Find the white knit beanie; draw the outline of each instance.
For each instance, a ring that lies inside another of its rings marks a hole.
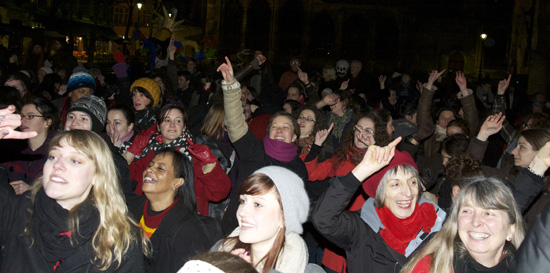
[[[284,218],[286,230],[285,234],[289,234],[291,231],[302,235],[303,229],[302,224],[306,222],[309,210],[309,199],[304,187],[304,182],[297,174],[285,168],[276,166],[267,166],[256,171],[253,173],[261,173],[267,175],[274,183],[280,195],[283,207]]]

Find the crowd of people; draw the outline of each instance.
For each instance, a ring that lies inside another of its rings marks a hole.
[[[548,248],[550,227],[550,105],[541,91],[530,100],[511,75],[494,83],[485,78],[474,92],[464,72],[432,71],[413,80],[408,72],[368,76],[359,60],[343,60],[307,70],[301,57],[291,57],[288,70],[275,76],[272,63],[259,51],[250,54],[244,63],[242,58],[219,60],[218,68],[204,66],[192,59],[183,64],[175,58],[176,47],[171,39],[167,49],[165,65],[147,73],[139,63],[127,64],[124,54],[115,54],[114,75],[110,81],[97,67],[80,65],[59,44],[57,55],[40,55],[40,45],[35,45],[21,64],[14,56],[0,70],[0,228],[0,272],[352,272],[544,272],[550,265]]]

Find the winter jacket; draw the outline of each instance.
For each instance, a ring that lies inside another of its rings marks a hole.
[[[168,273],[173,272],[177,272],[189,258],[198,253],[209,250],[212,245],[221,238],[222,234],[221,228],[215,219],[199,215],[193,215],[185,209],[183,202],[177,202],[167,213],[150,239],[153,251],[152,258],[148,259],[146,263],[146,271],[151,273],[162,272]],[[146,197],[142,195],[130,201],[128,205],[135,221],[139,222],[143,214]]]
[[[510,272],[517,273],[539,273],[548,272],[550,265],[550,248],[548,247],[550,243],[550,205],[547,205],[543,212],[538,216],[529,229],[523,242],[512,260],[510,267]]]
[[[344,211],[347,204],[361,183],[352,173],[345,176],[332,178],[328,189],[318,202],[313,211],[312,221],[319,232],[329,240],[346,251],[347,261],[347,268],[349,273],[362,272],[399,272],[403,266],[422,243],[426,242],[432,235],[439,231],[445,218],[446,214],[434,204],[437,215],[437,219],[429,234],[427,233],[419,232],[418,236],[409,243],[404,256],[389,247],[379,233],[380,229],[384,228],[375,211],[373,199],[368,199],[360,212]],[[422,198],[419,203],[426,202],[432,202]]]

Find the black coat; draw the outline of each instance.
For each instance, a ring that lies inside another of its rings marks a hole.
[[[550,205],[547,205],[543,212],[535,220],[532,224],[523,242],[512,260],[509,270],[515,273],[523,273],[527,272],[532,273],[539,273],[547,272],[550,268]]]
[[[24,232],[28,214],[28,209],[32,206],[28,191],[25,195],[16,196],[8,191],[0,191],[0,244],[2,248],[2,253],[3,259],[0,268],[0,272],[19,273],[53,272],[57,273],[72,272],[123,272],[134,273],[145,272],[145,267],[143,254],[139,245],[135,242],[126,253],[121,266],[115,270],[118,264],[117,262],[113,262],[107,270],[101,271],[89,261],[93,256],[92,239],[88,240],[79,251],[63,261],[59,267],[54,271],[52,264],[46,260],[40,252],[40,246],[31,243],[30,239],[20,235]]]
[[[207,251],[221,238],[222,234],[221,228],[215,219],[199,215],[194,216],[183,206],[183,202],[177,202],[165,216],[156,230],[150,239],[153,249],[153,257],[147,261],[146,267],[146,271],[152,273],[161,272],[165,273],[176,272],[182,267],[189,258],[198,253]],[[129,201],[129,208],[136,221],[139,222],[142,216],[146,197],[143,195]]]
[[[345,176],[332,178],[328,189],[319,199],[312,213],[312,221],[317,230],[326,238],[337,246],[345,250],[347,258],[347,269],[349,273],[370,272],[398,273],[412,255],[406,256],[397,252],[388,246],[378,232],[373,230],[361,217],[360,211],[355,212],[345,211],[345,209],[361,183],[352,173]],[[434,234],[431,233],[425,237],[421,237],[424,243]]]
[[[238,166],[237,187],[232,189],[230,196],[230,201],[222,220],[222,228],[226,235],[230,234],[238,225],[236,214],[239,204],[238,192],[242,181],[255,171],[266,166],[278,166],[286,168],[294,172],[306,183],[308,179],[308,174],[304,162],[297,156],[292,160],[288,162],[279,161],[267,155],[264,149],[263,142],[254,136],[250,130],[248,127],[246,134],[238,140],[232,143],[241,161]]]

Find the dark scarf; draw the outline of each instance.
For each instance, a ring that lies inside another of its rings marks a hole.
[[[312,135],[304,138],[300,138],[298,144],[298,146],[302,148],[300,154],[308,154],[315,139],[315,136]]]
[[[332,137],[336,137],[337,139],[341,138],[344,132],[345,127],[352,118],[353,113],[352,109],[349,109],[345,110],[344,115],[341,117],[333,113],[330,113],[329,118],[328,124],[334,123],[333,128],[331,134]]]
[[[355,165],[359,164],[363,159],[364,156],[366,152],[366,150],[363,150],[358,148],[353,145],[353,143],[350,143],[350,146],[348,150],[346,157],[349,161]]]
[[[284,162],[289,162],[293,160],[297,156],[298,150],[298,146],[294,143],[287,143],[283,141],[273,140],[275,139],[270,139],[268,135],[266,135],[263,140],[264,146],[265,151],[267,155],[277,160]]]
[[[457,257],[456,253],[457,249],[455,247],[455,253],[453,261],[453,272],[456,273],[504,273],[509,272],[508,268],[509,268],[510,261],[512,256],[509,255],[504,257],[498,264],[491,268],[488,268],[480,264],[476,261],[470,256],[466,254],[466,257],[461,258]]]
[[[154,108],[141,110],[137,111],[134,111],[137,122],[137,124],[136,124],[140,130],[145,130],[151,127],[156,121],[156,114],[158,111],[158,107],[154,107]]]
[[[79,226],[78,231],[73,231],[68,229],[68,223],[69,211],[61,207],[55,200],[50,198],[45,194],[44,189],[40,189],[36,196],[33,208],[32,221],[32,232],[34,239],[33,247],[36,247],[45,260],[53,264],[66,258],[81,250],[91,240],[99,225],[99,221],[100,217],[97,209],[89,198],[78,207],[78,212]],[[71,237],[73,240],[73,245],[71,245]]]
[[[409,242],[415,239],[420,230],[426,233],[430,232],[435,223],[437,216],[434,205],[427,202],[419,205],[418,202],[412,215],[405,219],[398,218],[385,206],[382,208],[375,208],[380,219],[385,228],[380,230],[380,234],[384,240],[386,244],[396,251],[404,255]]]
[[[140,159],[147,156],[150,152],[155,151],[155,152],[163,148],[169,147],[179,151],[179,152],[183,154],[190,160],[192,159],[190,154],[187,149],[189,147],[189,143],[188,143],[186,138],[193,139],[192,135],[187,130],[182,133],[182,135],[168,144],[164,143],[163,137],[160,132],[159,132],[152,136],[146,148],[145,148],[140,156],[136,155],[134,159]]]

